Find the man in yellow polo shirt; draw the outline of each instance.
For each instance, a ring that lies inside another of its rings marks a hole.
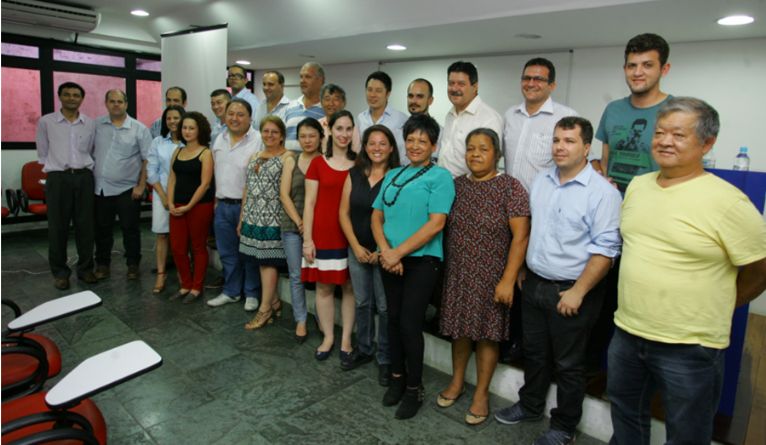
[[[714,146],[719,128],[718,113],[707,103],[695,98],[676,97],[669,100],[658,110],[656,128],[652,143],[652,155],[661,170],[634,178],[626,191],[621,220],[621,231],[624,241],[618,288],[618,309],[615,314],[616,331],[609,348],[608,392],[614,429],[613,444],[648,444],[650,436],[650,399],[655,390],[661,391],[666,412],[667,443],[711,443],[713,419],[719,401],[724,367],[724,350],[728,345],[734,307],[748,303],[766,289],[766,223],[747,197],[733,186],[703,169],[701,159]]]

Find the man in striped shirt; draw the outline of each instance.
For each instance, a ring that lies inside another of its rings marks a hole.
[[[525,102],[508,109],[505,114],[503,135],[504,145],[504,161],[506,173],[519,180],[528,191],[537,173],[553,166],[551,151],[552,137],[555,124],[563,117],[578,115],[576,111],[552,100],[551,95],[556,87],[554,65],[549,60],[542,58],[533,58],[525,64],[521,78],[521,90]]]

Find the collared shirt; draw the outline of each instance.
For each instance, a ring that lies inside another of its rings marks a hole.
[[[528,267],[535,273],[549,280],[578,280],[592,254],[597,254],[612,258],[620,253],[621,239],[619,231],[621,194],[587,163],[584,169],[573,179],[563,184],[559,182],[558,166],[542,172],[533,181],[530,193],[530,204],[532,223],[529,245],[526,258]]]
[[[247,88],[243,88],[233,97],[237,98],[242,99],[248,102],[251,106],[252,112],[254,113],[260,104],[260,100]]]
[[[43,165],[43,172],[61,171],[72,168],[76,169],[87,168],[92,170],[94,165],[93,152],[93,143],[95,135],[95,122],[81,112],[75,122],[69,122],[60,111],[42,116],[38,122],[36,134],[36,146],[39,163]]]
[[[453,178],[469,173],[465,160],[465,137],[473,130],[477,128],[489,128],[494,130],[502,139],[503,119],[496,111],[482,101],[477,95],[462,112],[456,113],[454,105],[446,115],[444,129],[439,141],[438,155],[438,164],[451,172]]]
[[[247,167],[249,160],[253,154],[257,152],[260,141],[259,133],[251,127],[243,138],[233,145],[231,141],[231,133],[227,131],[221,134],[216,140],[212,147],[215,169],[215,183],[216,199],[242,199],[243,191],[245,187]]]
[[[161,136],[161,128],[162,124],[161,120],[162,118],[161,117],[159,118],[153,122],[149,130],[152,138],[153,139],[159,136]]]
[[[378,122],[374,122],[369,108],[366,109],[357,116],[357,124],[358,132],[361,136],[367,128],[373,125],[377,124],[386,126],[393,134],[395,138],[402,165],[410,164],[406,154],[406,149],[404,143],[403,132],[402,128],[409,116],[387,105]]]
[[[150,148],[147,161],[147,182],[154,185],[159,183],[167,192],[167,183],[169,175],[172,156],[174,152],[179,146],[183,146],[183,142],[174,143],[169,134],[165,137],[160,136],[154,139]]]
[[[211,146],[213,145],[217,136],[221,134],[227,130],[226,124],[216,117],[213,121],[211,127],[211,137],[210,142]]]
[[[578,115],[575,110],[555,102],[549,97],[535,114],[529,115],[525,103],[509,108],[505,115],[505,121],[503,133],[505,172],[520,181],[528,192],[536,175],[541,171],[548,169],[553,166],[552,153],[552,140],[555,124],[563,117]]]
[[[324,137],[322,143],[322,151],[325,152],[327,144],[330,134],[330,130],[327,115],[318,120],[322,126],[324,131]],[[361,149],[361,139],[359,130],[358,126],[354,128],[352,136],[352,149],[355,153],[359,153]]]
[[[297,126],[304,118],[311,117],[318,120],[325,116],[324,111],[321,106],[320,101],[308,107],[304,106],[303,95],[296,99],[290,102],[285,112],[285,123],[287,132],[286,136],[285,147],[290,150],[300,152],[301,149],[297,139]]]
[[[99,117],[96,124],[95,145],[93,155],[95,162],[94,174],[95,180],[95,191],[96,195],[111,196],[118,195],[137,185],[143,165],[142,161],[147,159],[152,140],[149,130],[143,124],[127,115],[121,127],[115,127],[108,116]]]
[[[259,129],[261,120],[268,115],[274,115],[280,117],[284,122],[285,118],[285,112],[291,101],[284,94],[276,105],[273,110],[269,111],[268,108],[268,101],[262,101],[257,108],[253,110],[253,115],[252,124],[254,128]]]

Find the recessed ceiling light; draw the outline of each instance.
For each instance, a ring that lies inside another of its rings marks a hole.
[[[250,65],[251,63],[250,61],[246,60],[239,60],[235,61],[236,64],[245,65]]]
[[[397,51],[403,51],[407,49],[407,47],[403,45],[399,44],[391,44],[386,47],[388,50]]]
[[[538,34],[528,33],[519,33],[514,36],[514,37],[524,39],[540,39],[542,36]]]
[[[140,17],[146,17],[150,15],[147,11],[139,9],[135,9],[137,10],[132,10],[131,13],[132,15]]]
[[[718,25],[731,26],[735,26],[749,24],[754,22],[754,18],[750,16],[744,15],[733,15],[724,17],[717,20]]]

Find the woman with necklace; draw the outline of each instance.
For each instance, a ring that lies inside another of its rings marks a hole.
[[[519,273],[525,258],[530,229],[530,212],[527,193],[519,181],[497,171],[497,164],[502,155],[499,137],[492,129],[479,128],[470,132],[466,139],[465,160],[470,173],[455,179],[456,198],[447,222],[445,284],[441,308],[440,329],[442,334],[452,338],[453,375],[449,386],[437,396],[437,406],[444,408],[452,406],[465,390],[465,372],[475,342],[476,353],[477,384],[471,405],[465,416],[465,423],[476,426],[487,420],[489,413],[489,387],[498,359],[498,343],[509,339],[510,306],[514,303],[514,290]]]
[[[259,265],[262,293],[262,300],[258,311],[252,320],[245,325],[245,329],[252,330],[259,329],[272,322],[275,315],[281,315],[281,301],[277,295],[278,273],[277,268],[286,266],[286,259],[281,236],[280,227],[284,212],[280,199],[280,186],[283,164],[286,159],[292,156],[284,146],[286,131],[284,123],[278,116],[268,115],[260,121],[260,130],[264,149],[254,154],[248,163],[245,189],[242,198],[242,207],[237,232],[240,237],[239,253],[255,257]]]
[[[159,294],[164,290],[167,277],[166,267],[168,253],[169,213],[168,209],[167,188],[171,159],[175,151],[181,143],[179,138],[178,127],[185,110],[181,106],[171,105],[164,110],[161,121],[161,135],[154,139],[150,148],[147,161],[147,182],[153,187],[152,208],[152,230],[156,235],[155,247],[157,266],[157,276],[152,293]]]
[[[398,167],[400,163],[395,137],[388,128],[382,125],[373,125],[365,130],[362,140],[362,149],[353,168],[345,182],[340,205],[340,224],[349,243],[348,264],[356,302],[357,349],[350,361],[341,363],[341,367],[346,371],[373,360],[375,332],[374,314],[377,308],[379,325],[377,347],[377,357],[379,368],[379,383],[383,386],[388,386],[390,371],[390,364],[387,329],[387,308],[379,264],[377,248],[371,229],[372,204],[379,193],[383,177],[390,169]]]
[[[387,299],[388,327],[391,361],[391,374],[390,385],[383,398],[383,406],[399,405],[395,415],[399,420],[415,416],[423,401],[422,375],[424,343],[422,329],[425,312],[438,277],[443,257],[442,233],[455,196],[454,184],[450,173],[445,169],[434,165],[431,160],[439,135],[439,125],[432,117],[417,113],[409,118],[403,128],[407,156],[412,164],[388,171],[373,206],[372,231],[380,252],[380,264],[384,270],[383,283]]]
[[[214,166],[209,148],[211,129],[206,117],[198,112],[188,112],[183,115],[180,131],[182,146],[175,151],[171,163],[171,168],[168,183],[168,204],[170,216],[169,228],[171,249],[179,277],[180,289],[169,300],[183,299],[184,304],[192,303],[200,297],[206,270],[208,266],[207,237],[209,233],[213,215],[214,189],[212,185]],[[193,272],[188,252],[190,243],[194,266]]]
[[[325,155],[317,157],[312,161],[306,174],[305,189],[305,200],[303,216],[304,232],[302,275],[303,282],[316,282],[316,305],[320,328],[324,335],[324,339],[315,352],[315,358],[320,361],[327,360],[334,346],[334,297],[333,293],[335,286],[342,286],[341,312],[342,316],[342,338],[340,348],[341,362],[349,361],[353,350],[351,339],[354,322],[355,303],[347,265],[348,243],[342,231],[339,221],[339,206],[343,186],[349,171],[353,166],[356,155],[351,148],[354,128],[352,113],[342,110],[329,117],[330,134]]]
[[[304,284],[301,280],[301,268],[303,236],[303,221],[302,214],[304,205],[305,189],[305,175],[313,159],[321,155],[320,146],[324,137],[322,125],[315,118],[306,118],[299,123],[296,130],[302,151],[297,158],[291,156],[285,158],[281,177],[280,198],[284,210],[284,214],[281,222],[281,231],[288,269],[291,292],[291,300],[294,318],[296,324],[294,338],[299,344],[305,342],[308,336],[306,322],[308,314],[306,305]]]

